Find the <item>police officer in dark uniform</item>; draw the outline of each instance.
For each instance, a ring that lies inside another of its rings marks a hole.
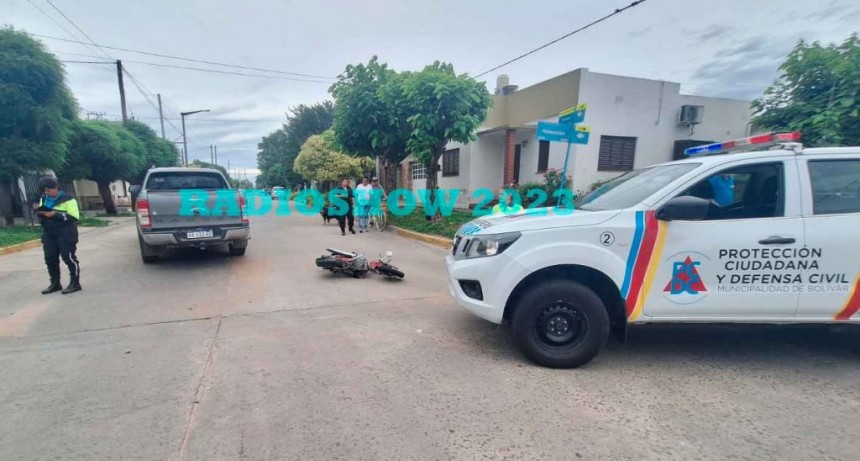
[[[77,223],[80,218],[78,203],[72,195],[59,188],[59,184],[56,178],[48,176],[40,179],[39,188],[42,194],[38,202],[33,205],[35,212],[39,217],[43,231],[41,239],[43,244],[44,256],[50,278],[50,286],[40,293],[47,294],[61,290],[64,295],[81,290],[80,279],[80,268],[76,253],[76,247],[78,240],[78,234]],[[60,258],[64,261],[70,271],[70,283],[64,290],[60,282]]]

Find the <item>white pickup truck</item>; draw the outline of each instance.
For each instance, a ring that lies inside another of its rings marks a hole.
[[[477,219],[460,228],[445,262],[450,291],[457,303],[472,313],[494,323],[512,322],[514,340],[529,359],[549,367],[574,367],[587,363],[600,351],[612,330],[624,337],[629,324],[668,322],[809,323],[860,322],[860,147],[802,148],[798,133],[774,133],[688,149],[689,158],[632,171],[609,182],[575,202],[575,210],[560,208],[528,209],[521,213]]]
[[[177,167],[173,168],[154,168],[149,170],[141,186],[132,186],[131,194],[136,195],[137,227],[141,258],[144,263],[154,263],[160,255],[171,249],[185,247],[208,248],[214,246],[224,247],[234,256],[244,255],[250,238],[250,223],[245,210],[245,200],[241,192],[231,188],[223,174],[217,169]],[[236,211],[231,213],[224,209],[215,209],[225,202]],[[189,196],[200,200],[196,201],[189,200]],[[219,196],[227,199],[219,202]]]

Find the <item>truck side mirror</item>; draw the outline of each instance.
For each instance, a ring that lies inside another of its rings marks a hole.
[[[688,221],[696,221],[703,220],[707,215],[710,209],[710,200],[692,196],[680,196],[670,200],[659,209],[656,216],[658,220],[669,221],[677,220]]]
[[[139,194],[141,190],[141,186],[139,185],[131,185],[129,188],[130,193],[133,195],[137,195]]]

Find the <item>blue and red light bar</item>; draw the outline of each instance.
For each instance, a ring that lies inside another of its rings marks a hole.
[[[752,147],[765,147],[784,142],[795,142],[801,139],[801,132],[787,132],[783,133],[770,133],[729,141],[693,147],[684,150],[686,156],[703,155],[727,152],[733,150],[742,149]]]

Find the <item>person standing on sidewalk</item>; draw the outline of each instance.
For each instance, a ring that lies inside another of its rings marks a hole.
[[[346,202],[348,207],[344,215],[336,214],[336,218],[340,227],[342,235],[345,235],[347,219],[348,221],[348,228],[350,233],[355,234],[354,225],[354,198],[355,200],[354,191],[350,186],[350,180],[344,177],[340,188],[333,191],[333,192]]]
[[[362,178],[362,183],[355,188],[356,213],[359,218],[359,234],[369,230],[369,224],[370,208],[373,189],[368,183],[367,178]]]
[[[32,206],[38,216],[43,230],[41,238],[43,246],[44,256],[50,278],[50,285],[40,293],[47,294],[60,291],[64,294],[69,294],[81,290],[80,279],[80,266],[76,254],[76,248],[78,241],[78,234],[77,223],[80,218],[78,203],[72,195],[59,188],[59,183],[55,178],[48,176],[40,179],[39,186],[42,195],[38,202]],[[61,273],[60,264],[61,258],[70,271],[70,283],[64,290],[61,284],[60,277]]]

